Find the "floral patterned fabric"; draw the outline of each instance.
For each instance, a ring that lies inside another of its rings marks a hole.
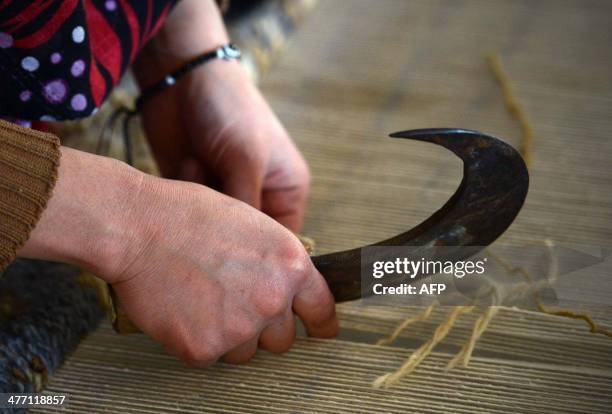
[[[0,0],[0,117],[27,120],[51,121],[85,117],[95,112],[116,84],[142,47],[160,27],[163,21],[177,0]]]

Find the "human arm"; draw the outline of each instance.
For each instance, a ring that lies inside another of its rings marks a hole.
[[[143,124],[153,150],[164,176],[208,184],[261,210],[295,232],[301,229],[310,179],[310,174],[306,163],[288,134],[238,62],[213,60],[197,68],[175,85],[156,96],[146,103],[142,111]],[[134,65],[135,72],[141,86],[145,87],[155,82],[193,58],[228,42],[228,38],[214,1],[187,0],[180,2],[154,40],[147,45]]]
[[[294,336],[294,312],[302,319],[311,335],[326,337],[335,335],[337,328],[332,297],[323,279],[314,268],[302,246],[293,234],[270,218],[243,203],[200,185],[163,179],[144,174],[119,161],[62,147],[57,183],[47,206],[27,242],[18,252],[19,256],[65,262],[80,266],[101,277],[113,286],[129,317],[146,333],[163,344],[167,350],[194,365],[206,365],[224,355],[229,362],[246,362],[255,352],[257,345],[274,352],[283,352],[291,346]]]

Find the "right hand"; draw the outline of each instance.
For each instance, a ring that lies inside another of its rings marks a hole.
[[[258,344],[271,352],[284,352],[291,347],[295,334],[294,312],[301,317],[310,335],[327,337],[335,335],[337,328],[333,299],[322,276],[317,272],[300,242],[294,235],[272,219],[243,203],[200,185],[154,178],[146,180],[140,193],[142,206],[133,209],[133,221],[142,233],[126,251],[123,264],[111,275],[113,287],[129,317],[145,332],[165,345],[167,350],[194,365],[207,365],[225,354],[228,362],[245,362],[255,354]]]
[[[320,337],[334,337],[338,328],[333,298],[324,280],[314,267],[302,245],[292,233],[264,214],[241,202],[197,184],[167,180],[145,175],[115,161],[103,161],[98,157],[64,149],[58,182],[48,206],[26,245],[20,252],[21,256],[70,261],[88,268],[111,284],[129,318],[143,331],[164,345],[167,351],[196,366],[206,366],[224,355],[227,362],[246,363],[255,353],[258,345],[272,352],[283,352],[291,348],[295,335],[295,313],[302,319],[309,335]],[[62,252],[58,247],[58,233],[73,246],[76,241],[78,251]],[[128,173],[123,175],[122,197],[117,196],[116,180],[111,178],[127,168]],[[105,192],[106,186],[113,188],[112,201]],[[82,158],[88,158],[87,169]],[[91,165],[96,162],[108,165]]]

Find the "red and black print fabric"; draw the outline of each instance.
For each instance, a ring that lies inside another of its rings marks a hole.
[[[28,120],[48,121],[79,118],[89,115],[99,107],[142,47],[160,27],[176,0],[0,0],[0,117]]]

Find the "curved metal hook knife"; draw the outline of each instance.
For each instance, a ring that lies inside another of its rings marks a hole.
[[[402,138],[430,142],[444,147],[455,153],[464,163],[464,176],[459,188],[446,204],[421,224],[408,231],[370,246],[416,246],[419,257],[424,257],[440,246],[456,246],[456,250],[451,249],[443,259],[455,261],[463,260],[494,241],[509,227],[522,207],[528,191],[529,179],[527,168],[520,154],[512,147],[496,138],[476,131],[444,128],[440,129],[425,129],[404,131],[391,134],[392,138]],[[362,247],[313,257],[313,263],[325,278],[337,302],[359,299],[362,293],[361,272],[363,261],[371,262],[385,259],[381,257],[362,257]]]

